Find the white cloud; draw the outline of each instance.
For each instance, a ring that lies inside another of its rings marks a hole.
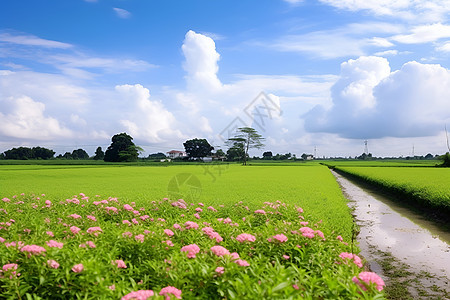
[[[220,57],[215,48],[215,43],[213,39],[204,35],[196,33],[190,29],[185,35],[185,39],[182,46],[182,50],[185,57],[184,69],[187,71],[187,76],[188,84],[190,84],[193,89],[201,88],[214,89],[220,88],[222,85],[217,76],[218,68],[218,62]]]
[[[340,9],[352,11],[365,11],[373,14],[377,16],[389,16],[404,19],[418,23],[442,21],[450,10],[450,6],[447,0],[416,0],[412,1],[408,0],[320,0],[320,2],[327,4]]]
[[[304,34],[282,36],[270,46],[273,50],[289,52],[304,52],[323,59],[329,59],[341,57],[362,56],[371,48],[376,47],[390,47],[394,45],[386,38],[372,35],[385,35],[403,31],[401,26],[384,23],[360,23],[356,24],[349,24],[339,28],[327,30],[316,31]],[[374,37],[369,37],[371,35]]]
[[[450,37],[450,25],[444,25],[440,23],[434,23],[436,24],[416,26],[412,29],[410,34],[405,34],[393,36],[392,35],[391,39],[398,42],[406,44],[416,44],[433,42],[438,40],[442,38],[446,38]]]
[[[73,47],[71,44],[55,41],[44,39],[31,35],[22,35],[18,34],[14,35],[9,33],[0,33],[0,42],[10,43],[20,45],[30,46],[34,46],[48,48],[52,48],[67,49]]]
[[[171,139],[184,137],[180,131],[175,128],[177,124],[176,120],[172,113],[167,110],[161,102],[150,100],[150,94],[148,89],[139,84],[133,85],[120,85],[115,88],[120,95],[122,99],[126,104],[127,109],[123,113],[124,118],[119,121],[126,129],[129,134],[138,139],[151,143],[160,143]]]
[[[387,51],[376,52],[375,55],[378,56],[394,56],[399,54],[398,50],[385,50]]]
[[[442,52],[450,52],[450,42],[447,42],[443,44],[442,45],[437,47],[436,50]]]
[[[45,106],[42,102],[37,102],[26,96],[16,98],[10,97],[6,99],[0,99],[0,106],[1,110],[0,115],[0,135],[9,138],[36,140],[51,140],[55,138],[72,138],[72,132],[60,124],[58,120],[52,117],[45,116]]]
[[[131,13],[128,11],[124,9],[120,8],[113,8],[114,12],[116,13],[119,18],[126,19],[131,17]]]
[[[304,116],[306,129],[311,132],[323,132],[336,133],[347,138],[359,138],[406,137],[429,136],[436,135],[441,130],[444,123],[450,121],[450,74],[448,70],[438,65],[421,64],[416,62],[407,62],[400,70],[391,72],[387,59],[377,57],[362,57],[356,60],[351,60],[341,65],[341,76],[332,89],[333,106],[328,109],[322,106],[317,106]]]

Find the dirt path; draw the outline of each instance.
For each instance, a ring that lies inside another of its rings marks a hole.
[[[333,171],[332,171],[349,202],[349,206],[354,209],[353,213],[360,230],[357,238],[362,255],[369,263],[370,268],[381,275],[387,284],[386,295],[391,299],[450,299],[450,234],[442,231],[435,225],[384,197],[360,187]]]

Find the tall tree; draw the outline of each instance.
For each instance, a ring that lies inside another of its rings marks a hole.
[[[136,161],[138,157],[139,152],[141,148],[136,146],[133,142],[133,138],[129,135],[125,133],[121,133],[113,136],[111,145],[107,149],[105,153],[104,161],[109,162]]]
[[[244,147],[244,151],[245,153],[243,161],[243,165],[246,165],[247,163],[248,154],[248,150],[252,148],[260,149],[261,148],[265,146],[262,142],[264,139],[254,128],[248,127],[237,128],[237,134],[233,138],[229,138],[227,142],[232,145],[236,142],[241,143],[243,143]]]
[[[244,161],[245,152],[244,147],[244,143],[240,142],[234,142],[232,146],[227,150],[227,160],[230,161]]]
[[[205,157],[212,154],[211,153],[211,152],[214,148],[209,143],[206,139],[199,139],[195,138],[195,139],[188,140],[184,143],[183,143],[186,152],[190,158],[200,158]]]
[[[101,147],[98,147],[95,152],[94,160],[103,160],[105,156],[105,153],[103,151]]]
[[[78,150],[73,150],[72,154],[72,158],[76,160],[82,160],[89,159],[89,155],[88,154],[85,150],[81,149],[76,149]]]

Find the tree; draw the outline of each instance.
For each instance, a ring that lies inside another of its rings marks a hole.
[[[215,154],[216,157],[224,157],[226,155],[222,149],[218,149]]]
[[[105,155],[105,154],[102,149],[101,147],[98,147],[95,152],[94,160],[103,160]]]
[[[265,139],[259,134],[258,134],[256,130],[250,127],[243,127],[237,129],[237,134],[234,138],[229,138],[227,142],[232,145],[235,142],[243,143],[245,155],[244,156],[243,165],[247,165],[248,150],[252,148],[260,149],[261,148],[265,145],[261,142]]]
[[[136,146],[133,142],[133,138],[129,135],[125,133],[121,133],[113,136],[111,145],[107,149],[104,157],[104,161],[109,162],[117,162],[132,161],[136,161],[139,153],[142,149]]]
[[[245,152],[244,147],[244,143],[240,142],[234,142],[232,146],[227,150],[227,160],[230,161],[240,161],[240,160],[244,161]]]
[[[205,157],[209,155],[211,155],[211,151],[215,148],[210,145],[206,139],[199,139],[195,138],[195,139],[188,140],[184,143],[183,144],[186,152],[190,158],[200,158]]]
[[[163,153],[161,152],[157,152],[159,153],[154,153],[149,155],[148,158],[149,159],[165,159],[167,156]]]
[[[20,160],[37,159],[48,159],[53,158],[53,157],[55,153],[54,151],[46,148],[40,147],[35,147],[31,148],[25,147],[20,147],[18,148],[13,148],[4,152],[4,159],[16,159]]]
[[[78,150],[73,150],[72,154],[72,158],[78,160],[90,159],[88,154],[85,150],[81,149],[76,149]]]
[[[272,159],[273,155],[274,154],[270,151],[266,151],[268,152],[264,152],[263,155],[263,159],[268,160]]]
[[[54,157],[55,152],[52,150],[46,148],[40,147],[33,147],[32,150],[32,158],[37,159],[45,159],[43,160],[49,159]]]

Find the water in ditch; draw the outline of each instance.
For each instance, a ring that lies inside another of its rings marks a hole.
[[[450,233],[440,230],[439,226],[425,219],[421,216],[399,205],[395,202],[375,192],[359,186],[333,171],[332,171],[349,202],[349,206],[354,209],[355,220],[360,229],[357,239],[361,250],[361,254],[369,263],[370,268],[381,275],[386,281],[390,280],[383,272],[380,262],[385,258],[384,254],[389,253],[404,265],[408,265],[408,272],[422,275],[414,277],[416,281],[420,280],[421,289],[429,289],[431,295],[433,291],[440,290],[450,293]],[[419,295],[425,292],[412,288],[411,294],[416,298],[423,298]]]

